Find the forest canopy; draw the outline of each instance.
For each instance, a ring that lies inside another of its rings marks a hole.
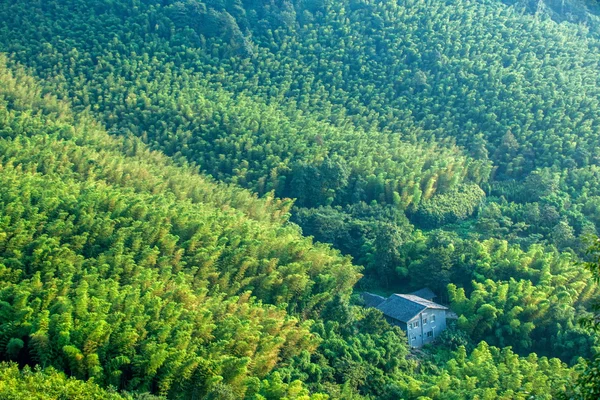
[[[586,398],[581,383],[597,362],[596,331],[579,320],[591,314],[599,294],[593,271],[582,267],[590,242],[600,227],[599,79],[600,41],[596,8],[567,3],[446,0],[292,0],[265,2],[249,0],[101,0],[0,1],[0,146],[0,398],[70,396],[74,398],[333,399]],[[363,307],[359,294],[366,289],[383,295],[430,287],[457,317],[435,346],[412,352],[403,330],[391,325],[378,310]]]

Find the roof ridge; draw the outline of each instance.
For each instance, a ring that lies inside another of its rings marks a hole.
[[[398,296],[414,303],[422,305],[428,307],[432,306],[443,307],[441,308],[447,309],[447,307],[437,303],[412,294],[399,294],[395,293],[394,295]]]

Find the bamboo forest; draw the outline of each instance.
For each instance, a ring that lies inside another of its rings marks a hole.
[[[600,399],[600,4],[589,0],[0,0],[0,399],[223,400],[535,400]]]

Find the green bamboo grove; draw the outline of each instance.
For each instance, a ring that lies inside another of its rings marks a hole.
[[[598,331],[592,322],[599,293],[590,245],[600,230],[599,94],[600,40],[597,10],[567,0],[560,7],[549,0],[532,4],[494,0],[288,0],[265,2],[250,0],[0,0],[0,398],[292,400],[361,399],[515,399],[594,398]],[[365,307],[359,292],[404,293],[429,286],[457,316],[434,346],[412,352],[403,329],[390,325],[381,312]]]

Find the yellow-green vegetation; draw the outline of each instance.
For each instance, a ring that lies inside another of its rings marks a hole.
[[[167,158],[149,150],[134,138],[110,138],[89,116],[72,114],[66,104],[46,95],[20,69],[14,73],[1,66],[0,115],[0,207],[3,216],[0,231],[0,327],[1,358],[18,363],[2,365],[2,395],[50,398],[62,395],[107,398],[156,395],[170,398],[251,399],[302,399],[443,396],[455,396],[469,389],[515,391],[503,382],[493,381],[483,384],[447,378],[456,369],[473,368],[463,359],[464,346],[444,365],[418,368],[406,359],[408,351],[403,332],[388,325],[379,312],[349,305],[348,296],[358,277],[357,268],[337,252],[300,236],[295,226],[284,223],[285,205],[204,179],[189,168],[173,166]],[[522,378],[548,397],[570,381],[568,368],[558,360],[541,359],[540,369]],[[502,368],[504,357],[521,358],[483,344],[469,356],[476,363],[482,353],[493,368]],[[532,368],[532,359],[522,360],[519,368]]]
[[[130,400],[134,397],[116,393],[114,390],[105,390],[93,383],[66,377],[64,373],[59,372],[51,367],[44,370],[37,369],[33,370],[27,366],[20,371],[16,363],[2,363],[0,366],[0,397],[7,400],[20,400],[25,399],[48,400],[53,400],[59,398],[78,400]]]
[[[351,288],[359,276],[355,267],[334,251],[300,236],[295,227],[282,225],[280,207],[237,190],[208,182],[190,171],[172,167],[166,158],[149,151],[139,142],[111,138],[87,117],[72,117],[65,105],[51,98],[41,100],[30,79],[17,78],[3,68],[0,107],[1,122],[0,193],[2,215],[0,237],[1,312],[0,337],[5,357],[22,363],[56,367],[80,379],[93,378],[95,382],[114,387],[174,396],[204,396],[216,390],[227,390],[237,397],[245,395],[249,377],[264,378],[279,362],[305,351],[314,351],[320,340],[310,332],[311,321],[333,302],[347,302]],[[252,209],[272,210],[272,215],[252,217]]]
[[[27,396],[27,385],[39,381],[29,396],[162,397],[200,399],[505,399],[552,398],[582,394],[582,378],[596,372],[578,361],[594,355],[595,331],[577,323],[598,296],[597,284],[579,262],[587,256],[585,238],[600,229],[600,104],[600,33],[598,18],[571,1],[562,2],[563,18],[556,4],[538,2],[533,13],[525,2],[490,0],[293,0],[266,2],[251,0],[0,0],[0,107],[0,360],[17,364],[2,364],[0,395]],[[352,288],[401,292],[429,286],[457,312],[458,320],[440,339],[439,346],[411,358],[402,330],[389,325],[378,311],[362,308]]]

